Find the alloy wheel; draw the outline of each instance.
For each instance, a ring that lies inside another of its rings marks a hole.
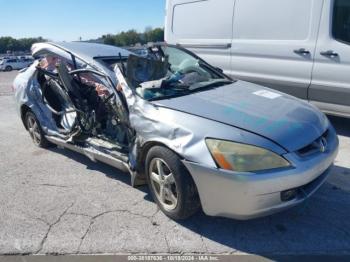
[[[151,185],[156,196],[158,200],[163,207],[165,209],[169,211],[173,210],[177,207],[178,199],[178,194],[176,182],[173,174],[167,164],[162,159],[158,158],[153,158],[150,164],[149,173]]]

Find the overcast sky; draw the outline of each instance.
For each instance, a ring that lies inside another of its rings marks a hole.
[[[93,39],[105,34],[111,33],[115,34],[124,30],[135,29],[142,32],[147,26],[156,27],[164,27],[165,4],[165,0],[0,0],[0,36],[11,36],[17,38],[41,36],[54,41],[69,41],[78,40],[80,36],[84,40]]]

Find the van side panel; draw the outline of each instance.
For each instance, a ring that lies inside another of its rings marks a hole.
[[[318,0],[236,0],[233,28],[232,55],[232,70],[231,75],[237,78],[261,84],[298,97],[303,99],[307,99],[307,90],[311,83],[311,77],[320,17],[321,17],[322,1]]]
[[[235,0],[194,0],[190,1],[186,0],[167,0],[165,35],[165,40],[170,44],[180,44],[184,47],[189,49],[211,64],[221,67],[226,73],[230,71],[231,67],[231,60],[232,20]]]
[[[180,44],[194,52],[210,63],[223,69],[225,73],[233,77],[261,84],[293,95],[306,100],[309,87],[311,83],[311,77],[323,0],[197,0],[167,0],[166,31],[165,35],[167,43]]]

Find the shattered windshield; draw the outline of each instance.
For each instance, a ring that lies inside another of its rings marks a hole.
[[[162,99],[185,95],[196,92],[232,83],[232,80],[225,77],[203,61],[195,57],[181,49],[174,47],[169,47],[166,46],[153,48],[147,57],[142,57],[134,55],[130,55],[127,62],[127,67],[124,71],[129,85],[135,90],[138,95],[147,100],[151,100]]]

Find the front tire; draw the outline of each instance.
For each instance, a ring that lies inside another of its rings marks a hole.
[[[152,197],[162,211],[169,217],[176,220],[188,218],[199,210],[200,206],[200,202],[196,186],[190,174],[177,155],[167,148],[160,146],[156,146],[151,148],[146,157],[146,174],[148,183]]]
[[[5,71],[9,71],[8,72],[13,70],[14,69],[10,66],[6,66]]]
[[[46,139],[44,132],[43,132],[39,123],[35,115],[30,111],[26,113],[25,122],[27,129],[31,137],[34,144],[39,147],[46,148],[47,148],[53,145]]]

